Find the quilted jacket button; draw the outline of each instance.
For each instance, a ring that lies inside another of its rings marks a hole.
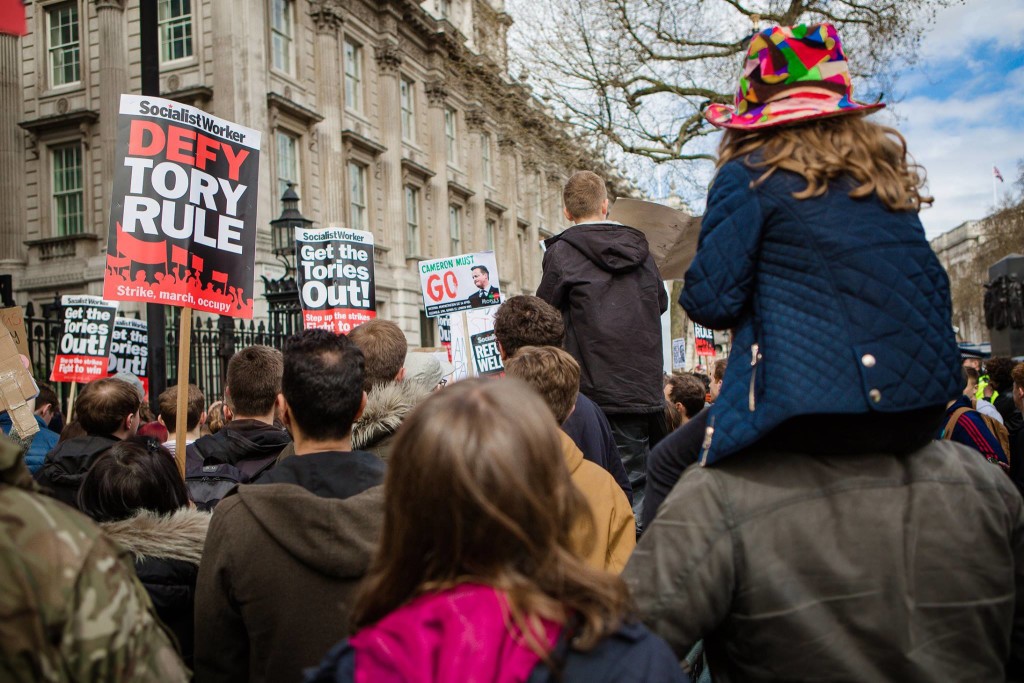
[[[871,389],[869,392],[869,396],[871,400],[875,403],[879,403],[882,398],[881,392],[877,389]]]
[[[875,357],[871,354],[864,354],[861,359],[861,361],[864,367],[869,368],[874,367],[876,363]]]

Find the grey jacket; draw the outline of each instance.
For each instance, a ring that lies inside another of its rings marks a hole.
[[[1008,477],[971,449],[948,441],[934,442],[910,456],[874,455],[826,457],[778,453],[748,453],[710,467],[689,467],[640,542],[624,574],[645,622],[682,657],[703,636],[715,681],[1004,681],[1008,662],[1024,659],[1024,503]]]

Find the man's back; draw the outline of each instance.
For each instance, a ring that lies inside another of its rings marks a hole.
[[[354,596],[376,549],[383,518],[383,464],[369,453],[318,453],[289,457],[268,474],[268,481],[242,487],[221,502],[211,524],[197,586],[196,613],[196,673],[199,681],[272,681],[299,680],[303,668],[315,665],[331,646],[347,635],[348,618]]]
[[[649,413],[661,410],[664,399],[661,386],[663,367],[660,316],[667,308],[667,296],[644,235],[634,228],[614,223],[595,223],[574,226],[546,241],[542,280],[536,295],[562,311],[566,329],[565,349],[581,364],[580,391],[596,402],[606,413]]]
[[[288,434],[283,428],[253,419],[237,419],[231,421],[216,433],[202,437],[190,445],[188,450],[190,470],[203,464],[224,463],[239,466],[245,461],[267,463],[274,461],[280,452],[291,440]],[[253,473],[246,471],[247,476]]]
[[[1024,512],[1020,495],[1000,469],[961,445],[939,440],[910,455],[815,456],[752,451],[707,468],[690,467],[665,502],[659,516],[643,537],[625,573],[645,622],[681,656],[703,636],[715,680],[867,681],[1003,680],[1005,663],[1024,654],[1024,631],[1013,627],[1024,598]]]

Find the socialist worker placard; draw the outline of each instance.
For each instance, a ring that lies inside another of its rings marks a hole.
[[[103,296],[109,300],[138,301],[179,306],[232,317],[252,318],[257,220],[257,197],[260,133],[189,106],[157,97],[121,95]]]

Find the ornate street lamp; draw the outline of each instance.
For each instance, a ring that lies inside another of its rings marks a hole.
[[[293,183],[288,183],[287,188],[281,197],[282,211],[280,217],[269,222],[272,228],[272,251],[282,262],[286,269],[285,278],[295,272],[295,228],[302,228],[308,229],[312,227],[313,222],[302,215],[298,208],[299,197],[295,191]]]

